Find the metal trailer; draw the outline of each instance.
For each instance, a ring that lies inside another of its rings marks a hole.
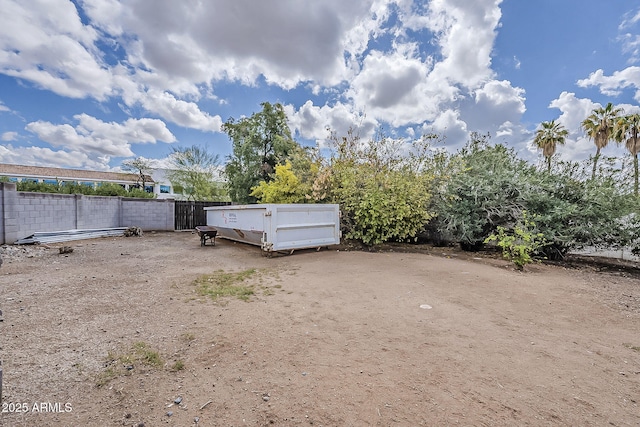
[[[280,251],[288,251],[292,252],[296,249],[315,248],[339,244],[341,236],[340,227],[340,213],[338,204],[258,204],[254,205],[235,205],[212,207],[206,207],[207,225],[216,229],[219,237],[260,246],[263,251],[269,254]]]

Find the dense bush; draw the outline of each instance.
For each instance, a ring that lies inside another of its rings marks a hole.
[[[417,141],[407,147],[400,141],[383,138],[364,143],[351,132],[348,136],[340,138],[333,136],[333,154],[330,160],[328,179],[328,197],[332,202],[340,204],[345,237],[358,240],[368,245],[378,244],[389,241],[404,241],[415,240],[418,234],[433,215],[429,209],[430,194],[429,185],[433,176],[424,168],[428,160],[427,140]],[[319,177],[328,176],[321,173]]]
[[[527,176],[535,172],[535,167],[522,160],[518,159],[514,151],[499,144],[492,147],[488,142],[488,135],[474,135],[470,143],[459,152],[449,157],[438,176],[447,175],[440,180],[439,187],[434,189],[435,195],[432,206],[437,215],[430,229],[460,244],[464,249],[479,249],[487,237],[496,231],[498,226],[509,228],[513,226],[521,216],[521,212],[525,209],[523,191],[527,181]]]
[[[472,141],[461,151],[447,158],[449,179],[444,180],[438,191],[434,191],[435,196],[432,207],[438,216],[428,225],[430,229],[448,237],[465,249],[479,249],[488,237],[499,233],[499,226],[507,234],[515,232],[516,226],[524,220],[523,214],[526,210],[535,221],[537,231],[543,235],[545,243],[536,249],[539,254],[549,258],[561,257],[569,251],[587,246],[600,247],[619,247],[637,243],[640,233],[637,223],[638,219],[633,213],[638,211],[638,200],[630,195],[621,184],[621,170],[615,168],[611,159],[603,159],[599,172],[594,179],[588,178],[589,163],[559,162],[551,173],[541,170],[518,158],[514,151],[499,144],[490,146],[487,136],[474,135]]]
[[[621,190],[615,169],[605,170],[592,179],[585,179],[587,164],[581,165],[574,162],[560,163],[553,174],[539,173],[533,175],[527,184],[527,190],[523,196],[527,209],[536,216],[536,223],[548,243],[543,249],[546,256],[553,259],[560,257],[569,251],[587,246],[606,248],[616,248],[633,244],[640,236],[640,229],[632,212],[638,212],[638,199]]]

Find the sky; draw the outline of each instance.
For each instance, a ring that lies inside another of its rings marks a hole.
[[[558,120],[569,132],[566,145],[557,149],[561,159],[584,160],[596,151],[579,126],[592,110],[610,102],[630,113],[640,112],[640,0],[415,0],[308,0],[0,0],[0,163],[116,171],[124,160],[141,157],[163,166],[174,148],[198,145],[226,160],[233,146],[220,126],[231,118],[238,119],[260,111],[262,101],[283,104],[294,138],[304,145],[325,146],[329,128],[342,136],[353,126],[365,139],[379,132],[390,137],[411,140],[435,132],[444,137],[443,147],[454,152],[468,141],[470,132],[490,133],[492,141],[512,146],[521,157],[535,162],[542,155],[531,146],[535,131],[542,121]],[[620,155],[625,151],[612,144],[603,154]]]

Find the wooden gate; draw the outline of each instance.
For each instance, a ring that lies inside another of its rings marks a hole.
[[[216,202],[194,201],[175,201],[175,230],[191,230],[200,225],[206,225],[206,214],[204,210],[205,207],[214,206],[226,206],[232,204],[229,202]]]

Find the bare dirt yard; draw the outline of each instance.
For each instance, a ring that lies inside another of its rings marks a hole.
[[[339,250],[300,251],[290,256],[262,257],[259,248],[218,239],[216,246],[201,247],[198,236],[190,233],[146,233],[141,237],[106,238],[24,248],[5,248],[4,263],[0,269],[0,355],[3,371],[1,426],[399,426],[639,426],[640,417],[640,278],[629,272],[539,264],[518,273],[505,260],[435,248],[415,253]],[[221,285],[242,295],[214,299],[211,295]],[[60,255],[59,246],[70,245],[74,252]]]

